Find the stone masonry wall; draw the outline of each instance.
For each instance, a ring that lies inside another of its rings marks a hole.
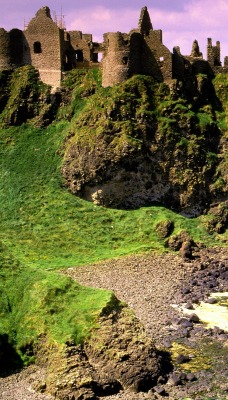
[[[130,77],[131,76],[136,74],[140,74],[142,70],[142,62],[143,64],[142,56],[142,52],[143,40],[141,34],[137,31],[131,31],[129,36],[130,46],[129,70]]]
[[[84,34],[80,31],[67,31],[52,20],[49,7],[43,7],[37,12],[35,17],[30,22],[27,28],[23,31],[17,29],[7,32],[0,27],[0,70],[16,68],[26,64],[32,65],[39,70],[41,80],[55,87],[60,86],[63,72],[75,68],[85,68],[98,67],[98,52],[103,54],[101,65],[102,71],[102,86],[112,86],[122,82],[135,74],[143,74],[152,76],[160,82],[172,79],[184,79],[192,75],[203,73],[207,74],[228,73],[228,57],[225,57],[223,68],[220,59],[220,42],[217,41],[215,46],[212,45],[212,40],[208,38],[207,53],[207,60],[203,60],[197,40],[194,40],[190,56],[183,56],[178,46],[174,48],[173,53],[162,43],[162,30],[154,30],[150,18],[147,7],[142,8],[137,29],[131,30],[129,34],[118,32],[104,34],[104,43],[94,43],[91,34]]]
[[[144,37],[144,43],[143,66],[143,73],[151,75],[156,79],[160,81],[172,79],[172,55],[168,48],[162,44],[162,31],[160,30],[155,31],[151,30],[148,35]]]
[[[72,51],[74,55],[73,57],[75,62],[79,61],[80,62],[85,61],[85,62],[89,61],[93,61],[92,52],[93,44],[92,39],[92,35],[90,34],[84,34],[83,35],[81,31],[69,31],[71,47],[72,47],[71,51]]]
[[[27,28],[24,32],[24,63],[32,65],[39,70],[40,76],[43,81],[54,86],[60,86],[62,70],[62,55],[64,48],[64,31],[59,28],[50,16],[50,11],[47,6],[39,10],[35,17],[30,22]]]
[[[102,77],[103,75],[102,84],[104,87],[111,86],[123,82],[129,78],[129,69],[130,47],[130,39],[128,35],[119,32],[115,33],[108,33],[104,35],[104,39],[106,50],[103,57],[102,64]]]

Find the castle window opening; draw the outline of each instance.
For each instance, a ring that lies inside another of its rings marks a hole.
[[[78,62],[82,62],[83,60],[83,51],[81,50],[77,50],[76,53],[76,59]]]
[[[98,53],[93,53],[92,56],[92,61],[94,62],[98,62]]]
[[[33,47],[34,53],[37,54],[42,53],[41,43],[39,41],[35,41],[37,42],[34,42]]]
[[[164,61],[164,57],[162,57],[164,56],[160,57],[159,61],[160,59],[160,62],[162,62]]]
[[[122,61],[124,65],[127,65],[128,61],[128,57],[124,56],[126,57],[123,57]]]

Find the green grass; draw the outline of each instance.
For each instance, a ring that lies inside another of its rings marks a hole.
[[[41,268],[59,268],[98,261],[105,258],[118,257],[126,254],[142,252],[153,250],[164,251],[164,241],[157,237],[155,226],[161,219],[168,219],[175,222],[175,234],[182,230],[188,230],[196,241],[202,241],[212,245],[216,242],[214,236],[208,236],[202,223],[204,217],[193,219],[187,219],[163,207],[146,207],[132,211],[126,211],[102,208],[80,199],[69,193],[65,187],[60,171],[62,162],[62,148],[64,140],[73,124],[64,119],[44,129],[23,125],[17,128],[13,127],[0,130],[0,205],[0,240],[6,244],[12,253],[20,262]],[[77,100],[76,105],[72,99],[75,114],[77,108],[77,104],[81,95],[87,93],[88,88],[98,80],[97,73],[90,72],[89,86],[84,73],[79,75],[80,85],[73,91],[72,98]],[[65,85],[72,85],[72,79],[76,79],[72,72],[66,81]],[[210,163],[214,160],[214,155],[210,153]],[[83,104],[88,103],[85,97]]]
[[[102,208],[73,196],[64,188],[60,173],[61,158],[58,154],[58,150],[65,134],[66,124],[61,123],[44,130],[23,126],[19,129],[13,128],[0,132],[1,140],[1,166],[0,199],[1,206],[0,239],[20,262],[42,268],[59,268],[92,262],[107,258],[118,257],[127,254],[155,250],[164,250],[164,242],[158,239],[155,230],[155,226],[159,220],[166,218],[175,221],[175,232],[185,229],[192,233],[196,240],[214,243],[214,236],[208,236],[201,222],[201,218],[189,219],[182,217],[163,207],[146,207],[132,211],[126,211]]]
[[[60,172],[62,164],[62,146],[70,128],[75,126],[76,116],[88,104],[87,95],[92,86],[94,91],[100,79],[98,72],[91,72],[89,84],[82,73],[80,77],[80,84],[71,94],[71,103],[61,110],[57,117],[57,122],[44,129],[25,125],[6,129],[0,128],[0,288],[0,338],[3,333],[8,334],[10,343],[14,346],[26,362],[34,356],[29,353],[30,345],[40,337],[47,336],[48,340],[63,343],[72,338],[77,344],[89,336],[92,328],[96,327],[98,315],[108,302],[113,300],[110,292],[84,288],[57,272],[70,266],[87,264],[134,253],[143,253],[153,251],[168,251],[163,240],[156,234],[156,227],[159,222],[169,220],[174,222],[174,235],[183,230],[187,231],[196,242],[200,241],[208,245],[220,244],[219,239],[207,233],[205,226],[206,216],[193,219],[188,219],[163,207],[144,207],[137,210],[127,211],[98,207],[69,193],[65,186]],[[132,111],[120,102],[121,115],[127,115]],[[129,83],[126,87],[125,98],[131,97],[132,87]],[[143,88],[146,82],[139,77],[139,88],[144,96]],[[66,85],[70,86],[76,77],[72,73]],[[101,89],[96,105],[102,107],[99,97],[105,90]],[[73,125],[69,121],[74,114]],[[138,139],[129,137],[128,141]],[[168,122],[164,115],[164,123]]]
[[[96,327],[98,318],[103,309],[105,309],[108,303],[113,306],[116,301],[111,292],[103,290],[96,290],[91,288],[83,287],[67,277],[53,272],[24,266],[17,262],[4,246],[0,242],[0,259],[1,269],[0,292],[0,339],[2,334],[8,334],[10,345],[16,348],[17,352],[25,364],[34,360],[32,348],[37,345],[40,338],[44,338],[50,346],[54,343],[63,344],[72,340],[76,343],[80,343],[90,336],[91,330]]]

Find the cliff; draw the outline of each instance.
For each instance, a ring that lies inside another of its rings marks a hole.
[[[156,82],[152,77],[137,75],[125,82],[112,88],[101,88],[100,72],[72,71],[68,73],[60,91],[51,95],[51,88],[39,81],[38,74],[33,67],[27,66],[10,73],[1,73],[0,82],[3,89],[0,98],[0,121],[2,126],[19,125],[26,122],[35,126],[46,126],[56,119],[57,121],[67,119],[69,123],[66,139],[61,151],[63,158],[62,172],[66,184],[74,194],[97,205],[121,209],[133,209],[154,204],[161,204],[173,210],[189,216],[196,216],[206,212],[213,206],[226,200],[227,188],[227,91],[228,81],[227,74],[218,74],[213,80],[209,77],[201,74],[183,81],[173,80],[168,84]]]
[[[227,220],[225,197],[226,191],[226,176],[225,141],[227,133],[227,76],[218,75],[213,82],[206,75],[198,75],[197,80],[181,82],[174,81],[169,85],[155,82],[151,77],[135,76],[123,84],[110,88],[102,88],[100,73],[96,71],[73,71],[67,74],[60,91],[52,93],[51,88],[40,81],[37,72],[33,67],[27,66],[12,72],[3,72],[0,77],[1,88],[0,101],[1,170],[0,181],[1,226],[0,343],[1,374],[35,361],[47,369],[47,380],[37,389],[53,393],[62,400],[68,395],[79,399],[115,393],[121,389],[146,390],[153,385],[162,371],[161,359],[155,348],[152,340],[147,338],[141,324],[130,310],[110,292],[83,287],[60,273],[61,269],[134,253],[156,250],[164,251],[167,244],[174,249],[179,249],[183,241],[192,244],[196,242],[221,245]],[[196,215],[213,206],[215,217],[207,216],[189,219],[161,206],[152,207],[154,203],[160,203],[188,215]],[[97,207],[98,203],[107,207]]]
[[[181,81],[173,80],[170,85],[155,82],[152,77],[134,76],[126,82],[113,88],[99,90],[87,99],[86,105],[80,114],[72,119],[64,148],[64,162],[62,170],[67,185],[73,193],[96,204],[114,208],[131,209],[154,204],[162,204],[174,210],[190,216],[195,216],[205,212],[214,204],[224,200],[227,192],[226,158],[227,150],[226,144],[227,132],[227,90],[228,80],[227,75],[219,75],[213,80],[201,74],[194,80]]]

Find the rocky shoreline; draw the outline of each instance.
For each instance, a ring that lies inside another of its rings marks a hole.
[[[126,257],[118,260],[112,260],[98,264],[80,267],[70,268],[64,272],[82,284],[102,288],[111,289],[119,299],[127,303],[133,310],[145,328],[147,336],[152,338],[167,364],[172,360],[173,370],[167,369],[167,373],[160,377],[156,386],[145,393],[135,393],[124,391],[112,396],[106,396],[105,400],[131,400],[168,398],[177,400],[184,398],[197,399],[212,398],[218,400],[226,399],[228,394],[228,349],[227,345],[228,335],[221,328],[208,329],[200,322],[195,312],[195,308],[200,301],[215,302],[209,298],[211,292],[227,292],[228,254],[224,248],[199,249],[188,259],[169,253],[160,256],[156,254]],[[41,382],[46,371],[34,366],[5,378],[0,378],[0,400],[50,400],[54,398],[48,395],[36,382]],[[182,305],[190,311],[189,315],[184,316],[180,309]],[[41,391],[36,392],[35,387]]]

